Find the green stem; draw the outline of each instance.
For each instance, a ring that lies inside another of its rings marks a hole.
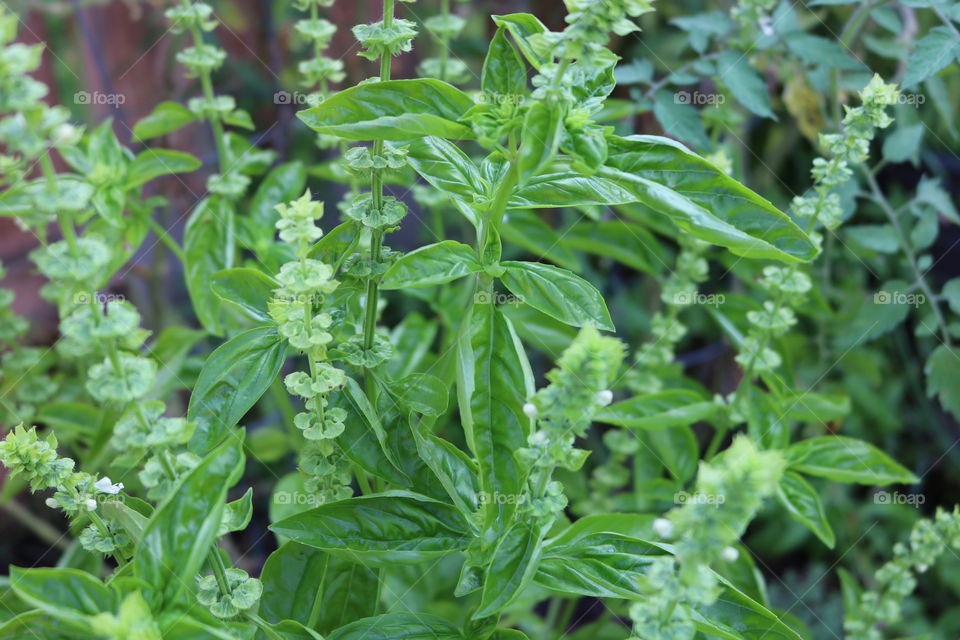
[[[903,230],[898,217],[882,192],[871,170],[863,166],[862,170],[873,194],[874,199],[886,215],[897,235],[901,249],[906,256],[916,279],[917,284],[925,294],[931,306],[938,325],[943,343],[949,348],[952,343],[946,320],[932,290],[926,280],[922,271],[919,267],[917,258],[909,240]]]
[[[182,249],[173,237],[163,227],[149,215],[144,217],[148,225],[160,239],[181,262],[185,262],[185,255]]]
[[[226,568],[217,543],[212,546],[209,556],[210,562],[213,569],[215,577],[222,594],[227,597],[230,593],[226,572]]]
[[[316,587],[314,598],[306,625],[311,630],[315,628],[319,620],[322,607],[321,604],[323,596],[325,592],[324,588],[327,571],[329,567],[329,557],[324,555],[324,566],[319,583]]]

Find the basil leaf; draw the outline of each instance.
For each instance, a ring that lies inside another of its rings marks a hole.
[[[249,207],[249,214],[238,219],[238,239],[243,245],[252,249],[259,255],[266,253],[273,242],[276,231],[275,225],[280,215],[275,209],[276,205],[294,200],[303,194],[306,186],[306,170],[302,162],[288,162],[280,165],[271,170],[261,182],[252,196]]]
[[[126,182],[123,187],[124,190],[133,189],[157,177],[177,173],[187,173],[197,170],[201,165],[200,160],[188,153],[166,149],[149,149],[137,155],[127,168]]]
[[[541,169],[548,165],[556,154],[564,131],[564,113],[559,103],[554,102],[536,101],[528,109],[524,119],[519,156],[519,167],[521,183],[525,183],[530,177],[539,173]]]
[[[169,497],[162,502],[148,522],[134,554],[133,569],[135,575],[160,591],[163,602],[170,604],[193,583],[217,537],[221,524],[227,490],[235,483],[243,469],[242,439],[231,437],[207,455],[199,465],[182,477]]]
[[[491,304],[474,304],[462,322],[457,345],[457,387],[460,415],[468,446],[477,459],[480,478],[480,489],[488,496],[518,496],[523,489],[524,477],[512,453],[525,445],[533,423],[522,411],[522,405],[535,392],[529,363],[510,322]],[[484,505],[484,527],[501,529],[517,507],[515,501],[490,499]]]
[[[467,245],[451,240],[447,240],[422,247],[404,255],[393,264],[384,275],[381,287],[386,290],[427,287],[452,281],[483,269],[476,257],[475,251]]]
[[[625,401],[619,402],[602,409],[595,416],[595,421],[636,429],[662,429],[689,425],[709,418],[716,414],[720,407],[715,402],[706,400],[698,393],[685,389],[674,389],[666,391],[636,396]]]
[[[323,551],[294,542],[287,542],[268,557],[260,577],[263,584],[263,593],[259,606],[259,613],[265,620],[276,624],[286,619],[308,621],[316,614],[315,630],[325,634],[349,621],[372,615],[376,607],[378,579],[377,573],[366,567],[334,557]]]
[[[501,263],[505,270],[501,277],[502,283],[524,303],[556,319],[573,326],[584,326],[590,324],[604,330],[613,331],[614,327],[602,295],[590,283],[569,271],[542,263],[508,261]]]
[[[822,504],[816,491],[801,475],[791,472],[787,472],[782,476],[777,489],[777,498],[791,516],[809,529],[828,547],[832,549],[835,543],[835,536],[827,519]]]
[[[471,159],[453,143],[435,136],[425,136],[405,143],[407,150],[407,160],[416,172],[422,176],[428,183],[440,191],[469,204],[473,202],[488,191],[488,185]]]
[[[90,617],[102,612],[112,612],[115,605],[114,594],[94,576],[79,570],[60,568],[41,568],[23,569],[16,567],[10,567],[10,586],[15,594],[26,603],[75,628],[90,632]]]
[[[326,637],[330,640],[463,640],[464,636],[456,626],[440,618],[428,614],[414,613],[390,613],[379,616],[361,619],[341,627]]]
[[[135,140],[142,141],[164,135],[178,129],[195,120],[196,116],[185,107],[178,103],[167,101],[157,105],[151,113],[140,120],[133,126],[132,133]]]
[[[790,469],[810,475],[823,477],[836,481],[882,486],[893,483],[912,484],[920,481],[915,475],[871,444],[858,439],[841,436],[823,436],[800,441],[787,448],[784,453]]]
[[[485,571],[481,602],[470,618],[475,620],[498,613],[506,607],[531,583],[536,572],[540,557],[542,536],[539,528],[525,522],[517,522],[505,531],[498,541],[491,560]]]
[[[211,289],[221,300],[238,309],[245,315],[259,323],[273,323],[268,308],[268,301],[274,297],[274,289],[279,286],[274,280],[257,269],[247,268],[235,268],[216,272],[212,275]]]
[[[226,267],[224,247],[227,243],[224,231],[228,214],[227,207],[233,206],[221,198],[214,196],[200,201],[190,215],[185,227],[183,244],[184,262],[184,272],[187,288],[194,311],[203,328],[215,335],[221,335],[220,318],[221,312],[219,299],[209,287],[213,274]]]
[[[342,393],[331,399],[332,406],[345,409],[348,413],[343,434],[337,437],[337,442],[345,455],[364,470],[389,482],[403,486],[409,486],[410,481],[402,471],[402,467],[390,444],[389,438],[378,413],[374,409],[363,390],[354,379],[348,378]]]
[[[344,559],[362,563],[368,566],[388,566],[393,563],[404,564],[415,563],[465,549],[473,537],[466,520],[455,507],[417,494],[403,491],[391,491],[328,503],[292,516],[271,525],[271,530],[303,544],[325,550]]]
[[[216,349],[207,357],[190,398],[187,414],[188,419],[197,420],[197,426],[189,448],[196,453],[204,453],[219,442],[227,433],[250,410],[276,378],[286,357],[286,342],[280,339],[275,327],[257,327],[235,336]]]
[[[513,45],[506,36],[506,29],[505,25],[500,25],[490,44],[482,69],[481,78],[481,90],[486,94],[494,96],[498,99],[522,99],[527,83],[527,69]]]
[[[529,36],[546,32],[548,30],[539,19],[530,13],[515,13],[506,15],[495,15],[491,16],[495,24],[499,27],[505,28],[512,36],[529,63],[538,70],[549,61],[534,50],[528,42]]]
[[[312,108],[298,112],[298,117],[317,133],[353,140],[404,140],[426,136],[456,139],[471,139],[473,130],[457,121],[473,106],[473,101],[466,94],[449,84],[435,79],[411,79],[407,80],[393,80],[362,84],[339,92]]]

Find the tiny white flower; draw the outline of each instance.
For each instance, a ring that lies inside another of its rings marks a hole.
[[[84,503],[88,511],[95,511],[97,507],[97,501],[91,498],[87,498]]]
[[[105,476],[95,482],[93,486],[97,490],[103,493],[114,495],[118,494],[124,487],[123,483],[112,484],[109,477]]]
[[[59,504],[55,498],[51,497],[45,500],[45,504],[49,507],[54,509],[59,508]]]
[[[544,430],[538,430],[530,435],[528,438],[528,444],[535,447],[538,446],[544,446],[548,444],[549,440],[548,436]]]
[[[773,19],[769,16],[761,16],[758,21],[758,25],[762,33],[766,36],[770,36],[775,34],[773,27]]]
[[[674,526],[672,522],[665,518],[657,518],[652,522],[653,531],[661,538],[667,539],[672,537],[674,532]]]
[[[737,560],[739,556],[739,551],[735,548],[731,546],[727,546],[722,550],[721,555],[721,559],[727,562],[733,562]]]
[[[919,564],[915,567],[919,573],[924,573],[929,569],[929,565],[925,564]]]
[[[597,393],[597,400],[601,406],[607,406],[612,402],[613,398],[613,394],[611,390],[602,390]]]
[[[536,407],[533,403],[528,402],[523,405],[523,413],[529,418],[533,419],[537,417],[538,411]]]

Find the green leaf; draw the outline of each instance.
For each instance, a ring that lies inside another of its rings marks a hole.
[[[285,619],[309,621],[315,606],[319,611],[315,630],[325,634],[350,621],[372,615],[376,610],[378,577],[376,572],[359,564],[342,560],[320,550],[294,542],[287,542],[268,557],[260,577],[263,584],[263,593],[259,606],[259,615],[269,622],[278,623]]]
[[[481,88],[484,93],[496,96],[523,96],[527,83],[527,69],[514,46],[507,37],[506,26],[499,26],[496,33],[489,46],[482,70],[481,79]]]
[[[268,301],[274,297],[274,289],[279,286],[275,281],[257,269],[247,268],[235,268],[217,272],[213,274],[210,286],[215,294],[223,301],[239,310],[246,316],[259,323],[273,323],[268,308]]]
[[[900,249],[899,236],[893,226],[888,224],[876,225],[871,224],[867,225],[844,225],[844,231],[854,243],[868,249],[882,253],[889,254],[897,253]]]
[[[406,143],[408,162],[427,182],[437,189],[469,205],[483,196],[489,188],[473,161],[453,143],[435,136],[425,136]],[[470,221],[476,226],[476,219]]]
[[[727,87],[731,95],[751,112],[762,117],[777,119],[771,109],[769,94],[766,83],[760,75],[749,63],[748,59],[737,51],[726,51],[719,58],[717,64],[717,71],[721,80]]]
[[[483,589],[480,604],[470,617],[474,620],[497,614],[509,605],[532,581],[537,569],[541,553],[542,535],[539,528],[526,522],[516,522],[499,538],[491,560],[485,571]]]
[[[279,213],[275,210],[276,205],[294,200],[303,194],[306,186],[306,169],[302,163],[296,161],[282,164],[271,170],[260,183],[251,199],[249,207],[249,215],[241,217],[238,222],[238,237],[243,244],[260,254],[268,250],[273,241],[276,232],[275,225],[279,218]]]
[[[389,613],[380,616],[361,619],[341,627],[327,636],[327,640],[464,640],[464,636],[456,626],[440,618],[428,614],[418,613]]]
[[[316,106],[298,113],[298,117],[316,132],[352,140],[405,140],[426,136],[435,136],[452,139],[472,139],[472,129],[457,122],[464,113],[473,106],[473,102],[465,93],[446,83],[435,79],[411,79],[407,80],[393,80],[362,84],[339,92]]]
[[[849,50],[842,47],[838,41],[803,32],[793,32],[784,37],[788,49],[798,57],[809,64],[854,71],[867,69],[864,63],[852,57]]]
[[[827,519],[821,502],[814,488],[801,475],[791,472],[787,472],[782,476],[777,489],[777,498],[791,516],[809,529],[828,547],[832,549],[835,544],[835,536]]]
[[[519,150],[519,171],[522,184],[550,163],[556,154],[564,131],[564,113],[559,103],[554,102],[536,101],[528,109],[523,122],[521,142]]]
[[[395,398],[397,402],[409,411],[431,416],[440,416],[446,412],[448,404],[449,386],[434,375],[422,373],[413,373],[398,380],[392,381],[381,380],[384,389]]]
[[[227,251],[224,247],[227,243],[225,229],[231,204],[221,198],[214,196],[200,201],[189,216],[185,229],[183,245],[184,259],[184,272],[188,291],[194,311],[203,328],[215,335],[221,335],[219,298],[214,294],[210,287],[213,274],[225,268]]]
[[[921,144],[925,128],[925,124],[919,123],[914,125],[899,127],[884,139],[882,150],[883,158],[888,162],[895,163],[911,161],[914,165],[918,164]]]
[[[357,382],[348,376],[343,392],[331,400],[332,406],[345,409],[349,413],[345,423],[345,430],[336,440],[347,457],[366,471],[387,481],[402,486],[409,486],[409,480],[402,471],[402,466],[390,445],[389,438],[378,414]]]
[[[465,549],[473,538],[468,523],[455,507],[417,494],[403,491],[391,491],[329,503],[279,521],[270,527],[274,532],[306,545],[325,550],[344,559],[362,563],[368,566],[388,566],[394,563],[404,564],[415,563]]]
[[[928,33],[916,41],[916,45],[907,62],[907,66],[902,83],[902,88],[907,89],[932,76],[952,62],[960,52],[960,43],[952,30],[946,26],[937,26],[930,29]]]
[[[680,229],[706,241],[721,245],[744,257],[769,258],[792,262],[810,260],[818,254],[813,242],[790,218],[761,196],[722,172],[709,162],[672,140],[655,136],[632,136],[611,139],[608,164],[619,172],[610,176],[638,194],[637,201],[670,216]],[[658,188],[651,183],[662,185]]]
[[[94,576],[79,570],[59,568],[41,568],[23,569],[16,567],[10,567],[10,586],[15,594],[26,603],[75,628],[90,630],[89,617],[102,612],[112,612],[115,605],[113,593]]]
[[[206,336],[205,332],[181,326],[170,326],[160,332],[156,339],[149,347],[149,355],[160,364],[152,396],[156,398],[165,398],[173,390],[187,386],[182,371],[191,350]]]
[[[666,391],[636,396],[627,400],[613,404],[599,411],[594,418],[596,421],[634,429],[654,430],[682,426],[687,426],[714,416],[720,408],[716,403],[705,399],[698,393],[685,389],[672,389]]]
[[[137,122],[133,127],[133,136],[136,140],[141,141],[167,134],[178,129],[195,120],[196,116],[185,107],[178,103],[167,101],[157,105],[151,113]]]
[[[245,530],[251,520],[253,512],[252,497],[253,488],[249,488],[240,499],[227,503],[224,510],[222,522],[217,534],[218,537],[234,532]]]
[[[844,417],[849,414],[851,408],[849,397],[840,395],[832,395],[806,391],[791,391],[784,394],[779,398],[782,408],[783,417],[793,420],[817,424],[826,424]]]
[[[157,177],[171,174],[193,172],[201,166],[200,160],[188,153],[165,149],[149,149],[137,155],[128,167],[124,189],[131,189],[139,186]]]
[[[207,455],[199,465],[182,477],[169,497],[164,500],[150,519],[136,548],[133,564],[134,575],[161,591],[164,603],[173,603],[182,591],[192,586],[215,540],[222,521],[226,492],[238,478],[243,469],[242,439],[230,438]]]
[[[952,348],[946,345],[940,345],[931,353],[926,362],[924,372],[927,379],[927,392],[930,397],[937,396],[943,408],[960,420],[960,387],[957,382],[960,378],[960,360]]]
[[[426,287],[446,283],[484,269],[476,257],[476,253],[470,246],[451,240],[446,240],[422,247],[404,255],[391,266],[384,276],[381,287],[386,290]]]
[[[492,15],[492,19],[497,26],[506,29],[514,39],[524,56],[531,65],[539,70],[548,60],[535,51],[528,41],[529,36],[546,32],[548,30],[539,19],[530,13],[515,13],[504,15]]]
[[[661,547],[639,539],[613,532],[599,531],[576,537],[568,542],[560,544],[549,544],[544,551],[535,580],[541,586],[567,594],[601,598],[616,598],[635,599],[644,598],[650,591],[645,575],[651,561],[666,554]]]
[[[561,243],[565,246],[615,260],[633,269],[653,275],[662,274],[667,267],[668,257],[659,241],[643,226],[620,220],[605,220],[598,222],[581,221],[570,228],[562,235]],[[511,213],[511,224],[514,217]]]
[[[415,439],[418,454],[423,461],[433,472],[451,499],[464,514],[472,514],[476,512],[480,503],[479,499],[480,487],[476,464],[471,458],[453,444],[429,432],[422,423],[416,424],[411,421],[410,427]]]
[[[802,636],[784,622],[783,616],[776,614],[737,589],[725,581],[726,587],[715,603],[696,612],[694,621],[698,629],[706,635],[733,640],[806,640]]]
[[[659,91],[654,95],[653,113],[665,132],[701,149],[711,149],[711,144],[700,116],[699,112],[684,99],[684,93],[678,92]]]
[[[218,443],[254,405],[278,375],[286,354],[286,342],[279,337],[275,327],[258,327],[244,332],[225,342],[207,357],[189,401],[187,416],[198,423],[189,448],[195,452],[204,453]]]
[[[568,238],[568,233],[562,234],[542,220],[534,210],[514,209],[505,217],[504,222],[499,229],[501,236],[509,242],[530,251],[534,256],[548,260],[559,266],[576,272],[582,270],[583,266],[577,255],[563,242]]]
[[[593,285],[570,271],[542,263],[506,261],[500,264],[506,269],[501,278],[504,286],[517,296],[520,301],[556,319],[573,326],[593,325],[604,330],[613,331],[614,327],[602,296]]]
[[[514,451],[525,446],[533,423],[522,411],[523,405],[535,390],[529,363],[510,322],[491,304],[473,304],[462,322],[457,345],[457,389],[461,421],[468,446],[477,459],[481,490],[489,496],[515,496],[521,493],[524,483],[523,475],[514,457]],[[514,500],[487,500],[484,506],[484,527],[503,527],[517,507]]]
[[[827,478],[836,481],[882,486],[893,483],[915,483],[919,481],[915,475],[874,446],[861,440],[842,436],[824,436],[804,440],[793,444],[784,451],[789,468],[806,474]]]
[[[680,482],[686,482],[695,476],[699,460],[699,449],[697,441],[689,427],[673,427],[666,429],[659,429],[646,432],[643,436],[648,439],[654,451],[655,456],[666,468],[670,475]]]

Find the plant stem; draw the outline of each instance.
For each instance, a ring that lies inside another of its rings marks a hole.
[[[368,280],[365,304],[365,316],[363,330],[363,343],[365,351],[371,349],[375,338],[378,301],[379,280],[375,275]],[[373,208],[379,211],[383,204],[383,182],[380,170],[374,169],[371,172],[371,199]],[[381,230],[373,230],[371,234],[370,257],[372,264],[380,263],[383,234]],[[383,23],[385,27],[389,27],[393,24],[394,0],[383,0]],[[389,81],[391,76],[391,55],[381,56],[380,63],[380,81]],[[384,143],[381,139],[374,142],[373,151],[374,156],[383,155]],[[375,388],[367,371],[365,371],[365,379],[368,395]]]
[[[901,226],[897,215],[882,192],[871,170],[863,166],[862,171],[877,203],[884,212],[895,231],[902,251],[907,258],[916,279],[916,283],[927,297],[937,322],[943,343],[949,348],[952,342],[946,320],[936,300],[936,296],[926,281],[923,273],[919,267],[915,253]]]

